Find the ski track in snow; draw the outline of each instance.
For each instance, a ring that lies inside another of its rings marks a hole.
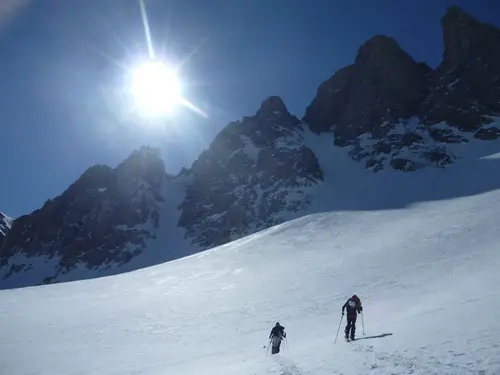
[[[195,375],[207,374],[228,375],[404,375],[500,375],[499,271],[500,254],[498,250],[500,202],[500,177],[492,173],[495,161],[488,157],[500,151],[499,142],[483,143],[480,149],[469,149],[469,159],[443,170],[425,170],[409,174],[393,173],[374,175],[348,160],[344,150],[327,151],[319,157],[328,184],[310,188],[317,198],[310,214],[213,249],[171,262],[119,275],[52,285],[0,291],[0,375],[157,375],[172,374]],[[364,336],[361,316],[357,323],[357,340],[346,344],[343,338],[344,318],[336,344],[334,340],[339,323],[342,303],[354,292],[361,297],[364,307]],[[285,327],[289,338],[279,355],[266,355],[268,333],[278,319]],[[183,231],[174,233],[180,252]],[[310,143],[332,142],[326,139],[311,138]],[[428,200],[411,199],[416,191]],[[350,172],[349,179],[335,179]]]

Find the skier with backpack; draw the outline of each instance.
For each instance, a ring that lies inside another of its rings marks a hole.
[[[360,299],[355,295],[351,296],[342,307],[342,315],[344,315],[344,311],[347,310],[347,324],[345,328],[345,339],[348,340],[350,335],[350,340],[355,340],[356,324],[357,314],[362,312],[363,310]]]
[[[283,326],[282,327],[278,321],[275,326],[272,329],[269,336],[270,342],[272,346],[272,354],[276,354],[280,352],[280,347],[282,339],[286,338],[286,334],[285,329]]]

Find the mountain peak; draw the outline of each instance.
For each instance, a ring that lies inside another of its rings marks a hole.
[[[455,5],[454,5],[450,7],[449,7],[446,12],[444,16],[442,18],[442,22],[454,22],[458,23],[471,22],[480,23],[477,20],[459,7]]]
[[[493,44],[500,42],[500,32],[496,27],[479,21],[475,18],[456,6],[451,6],[442,18],[441,23],[443,28],[444,52],[443,65],[447,68],[453,68],[466,66],[472,60],[479,57],[492,55]]]
[[[291,116],[283,101],[279,96],[271,96],[264,100],[256,114],[260,116],[278,115],[278,114],[282,115]]]
[[[148,146],[141,146],[139,149],[135,150],[130,154],[128,158],[124,160],[121,164],[117,166],[116,171],[127,171],[130,173],[137,173],[141,174],[144,169],[149,168],[153,168],[164,173],[164,164],[159,149]]]
[[[401,49],[401,48],[394,38],[381,34],[379,34],[372,37],[365,42],[360,48],[360,52],[366,50],[380,48]]]
[[[160,154],[160,150],[146,145],[142,145],[139,149],[133,151],[130,155],[125,161],[133,159],[161,159]]]
[[[401,47],[395,39],[384,35],[376,35],[364,43],[359,49],[355,60],[355,64],[365,66],[365,65],[384,66],[391,62],[411,64],[415,63],[412,57],[407,54]]]
[[[334,76],[322,84],[318,90],[316,97],[308,108],[304,119],[313,131],[334,131],[336,145],[346,145],[352,142],[360,135],[366,133],[382,133],[381,125],[413,116],[417,111],[425,85],[424,77],[430,69],[424,65],[418,63],[402,49],[395,39],[382,35],[376,35],[364,43],[359,49],[354,64],[336,72]]]

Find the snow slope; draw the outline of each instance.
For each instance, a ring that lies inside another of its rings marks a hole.
[[[497,270],[500,263],[498,217],[500,213],[500,178],[498,174],[498,143],[485,143],[461,163],[443,170],[425,170],[376,178],[368,188],[361,170],[354,169],[352,179],[360,179],[350,191],[340,183],[345,199],[331,202],[341,211],[317,213],[291,221],[214,249],[161,265],[110,277],[0,292],[0,373],[12,375],[79,375],[236,374],[241,375],[422,374],[500,374],[500,323],[498,319],[500,275]],[[358,321],[358,341],[333,343],[339,322],[341,306],[353,292],[360,296],[365,307],[363,336],[362,321]],[[276,356],[266,356],[267,335],[277,319],[287,328],[289,346]],[[328,173],[336,174],[334,166]]]

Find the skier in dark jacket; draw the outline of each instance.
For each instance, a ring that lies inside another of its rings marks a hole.
[[[272,354],[276,354],[280,352],[280,348],[281,342],[283,338],[286,338],[286,334],[284,330],[286,328],[282,327],[278,321],[275,326],[272,329],[270,333],[269,337],[272,347]]]
[[[350,298],[349,298],[342,308],[342,315],[344,315],[344,310],[347,310],[347,324],[345,330],[345,338],[349,340],[349,333],[350,335],[350,339],[353,340],[355,339],[356,324],[357,314],[362,312],[363,308],[360,300],[355,294]]]

